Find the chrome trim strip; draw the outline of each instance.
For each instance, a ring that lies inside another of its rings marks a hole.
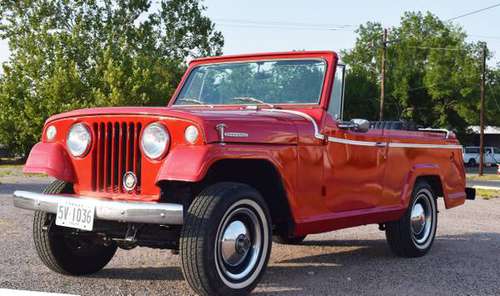
[[[417,130],[421,131],[434,132],[438,132],[445,133],[445,138],[448,139],[451,133],[452,132],[446,129],[432,128],[420,128]]]
[[[272,109],[263,109],[260,111],[278,112],[297,115],[311,122],[313,126],[315,138],[322,140],[326,139],[330,142],[338,143],[342,144],[362,146],[375,147],[404,148],[423,148],[462,149],[462,145],[458,145],[434,144],[425,144],[403,143],[394,143],[365,141],[353,140],[346,139],[334,137],[327,137],[320,133],[318,125],[314,119],[309,114],[299,111],[294,110]]]
[[[267,57],[259,58],[244,60],[239,59],[239,60],[228,61],[210,62],[206,62],[202,60],[201,61],[196,67],[203,66],[208,66],[208,67],[216,65],[232,64],[251,63],[264,62],[287,61],[321,61],[328,65],[327,60],[324,56],[320,53],[321,57],[293,57],[285,58],[287,57],[271,58]]]
[[[323,140],[327,137],[319,132],[319,128],[317,124],[313,118],[310,115],[303,112],[293,110],[273,109],[262,109],[262,111],[276,112],[281,113],[293,114],[301,117],[311,122],[313,126],[315,139],[316,138],[322,140]]]
[[[84,196],[58,195],[46,194],[24,191],[14,191],[13,196],[14,207],[30,210],[38,210],[55,214],[57,210],[58,203],[69,200],[76,199],[80,202],[84,202],[95,207],[95,218],[97,219],[113,221],[139,223],[145,223],[171,225],[183,225],[183,206],[179,204],[167,203],[122,201],[99,199],[94,197]]]
[[[396,143],[393,142],[389,143],[389,148],[422,148],[451,149],[462,149],[462,145],[458,145],[448,144],[450,145],[444,144],[427,144],[407,143]]]
[[[351,145],[363,146],[378,147],[386,147],[387,145],[387,143],[383,142],[376,142],[362,141],[345,139],[333,137],[328,137],[328,141],[331,142],[344,144]]]
[[[451,145],[441,144],[423,144],[409,143],[379,142],[361,141],[345,139],[333,137],[328,137],[328,141],[338,143],[350,145],[366,146],[373,147],[379,147],[400,148],[424,148],[447,149],[462,149],[462,146],[458,145],[454,145],[450,144]]]

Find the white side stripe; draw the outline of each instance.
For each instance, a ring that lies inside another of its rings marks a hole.
[[[363,146],[374,147],[384,147],[388,146],[390,148],[412,148],[435,149],[463,149],[462,145],[446,144],[428,144],[406,143],[394,143],[378,142],[366,141],[352,140],[334,137],[327,137],[319,132],[319,128],[317,124],[313,118],[309,115],[305,113],[298,111],[293,110],[273,109],[266,109],[264,111],[285,113],[292,114],[299,116],[311,122],[313,126],[315,138],[322,140],[327,138],[329,142],[351,145]]]

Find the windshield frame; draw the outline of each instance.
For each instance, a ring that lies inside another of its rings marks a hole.
[[[261,58],[236,60],[215,62],[206,63],[202,63],[189,67],[178,88],[174,94],[168,105],[171,107],[179,108],[186,107],[207,107],[211,108],[216,107],[221,107],[256,106],[254,105],[265,106],[271,104],[275,106],[315,106],[319,107],[322,106],[323,98],[325,90],[325,86],[331,66],[327,58],[318,56],[305,56],[301,57],[287,57],[279,58],[265,57]],[[189,79],[195,69],[202,67],[217,65],[228,64],[257,63],[255,62],[275,62],[278,61],[319,61],[323,62],[325,67],[323,72],[320,90],[317,102],[313,103],[268,103],[264,104],[252,103],[216,104],[176,104],[184,88],[188,86]]]

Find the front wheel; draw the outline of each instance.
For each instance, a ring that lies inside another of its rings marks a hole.
[[[421,181],[416,183],[409,206],[406,212],[399,221],[387,223],[386,232],[386,237],[392,251],[397,255],[403,257],[419,257],[425,255],[430,249],[435,238],[437,223],[437,214],[436,197],[430,185],[427,182]]]
[[[102,269],[113,257],[117,249],[116,243],[112,243],[105,245],[94,234],[87,232],[79,232],[66,228],[55,225],[55,215],[40,211],[36,211],[34,215],[33,230],[33,237],[36,250],[39,257],[44,264],[50,269],[61,274],[72,275],[84,275],[94,273]],[[72,185],[61,181],[57,180],[47,186],[43,193],[49,194],[68,193],[72,193]]]
[[[213,185],[201,192],[194,200],[190,206],[186,215],[180,240],[180,251],[183,274],[190,285],[199,295],[246,295],[252,291],[265,271],[271,250],[271,219],[266,203],[258,192],[251,187],[244,184],[224,182]]]

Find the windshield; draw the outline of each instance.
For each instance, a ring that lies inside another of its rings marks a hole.
[[[225,105],[244,104],[248,105],[263,104],[315,104],[319,103],[326,67],[326,63],[321,60],[281,60],[277,61],[244,62],[206,65],[197,67],[192,70],[174,104],[175,105]]]

